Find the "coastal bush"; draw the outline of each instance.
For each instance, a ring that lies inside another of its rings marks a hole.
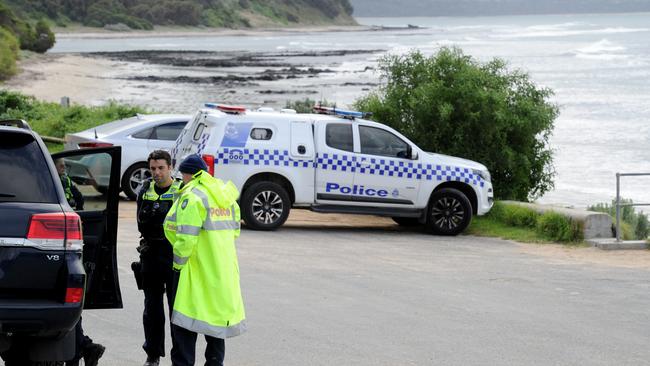
[[[20,18],[7,6],[0,0],[0,28],[3,28],[12,34],[19,42],[20,49],[28,50],[43,53],[53,46],[55,41],[55,37],[45,20],[38,21],[34,27],[27,21]]]
[[[7,79],[16,73],[16,60],[18,59],[19,51],[19,43],[12,33],[7,30],[0,27],[0,80]]]
[[[398,130],[425,150],[462,157],[478,161],[486,165],[490,171],[497,198],[525,201],[538,197],[553,188],[554,171],[551,152],[548,143],[559,108],[548,100],[553,94],[550,89],[537,87],[524,72],[517,70],[508,70],[506,63],[498,58],[484,63],[464,54],[459,48],[443,48],[428,58],[417,50],[405,55],[389,55],[380,60],[379,68],[384,85],[356,101],[355,105],[358,110],[373,112],[372,119],[385,123]]]
[[[537,219],[536,229],[538,233],[544,236],[550,240],[562,242],[574,242],[583,240],[583,234],[584,224],[559,213],[550,211],[543,214]]]
[[[143,108],[119,104],[115,102],[111,102],[106,105],[97,107],[89,107],[78,105],[73,105],[66,108],[57,103],[46,102],[18,93],[0,89],[0,119],[8,119],[13,118],[26,120],[35,131],[42,135],[62,138],[67,133],[72,133],[87,129],[107,122],[133,116],[137,113],[146,113]]]
[[[647,239],[650,234],[650,229],[647,215],[642,211],[637,212],[631,204],[633,204],[633,200],[629,199],[621,199],[621,203],[627,205],[621,207],[620,217],[621,219],[621,235],[623,239],[628,240],[638,239],[643,240]],[[615,231],[616,215],[616,200],[612,200],[611,204],[603,203],[598,203],[588,207],[588,210],[598,212],[608,213],[612,218],[612,224]]]
[[[48,49],[52,48],[55,42],[55,36],[48,25],[45,20],[39,20],[35,26],[35,38],[33,42],[32,50],[39,53],[45,53]]]

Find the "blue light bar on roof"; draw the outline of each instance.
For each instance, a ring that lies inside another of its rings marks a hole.
[[[316,113],[323,114],[327,114],[339,116],[349,118],[361,118],[368,117],[373,114],[369,112],[351,111],[351,110],[338,109],[334,107],[326,107],[318,105],[313,107],[313,109]]]
[[[230,114],[240,114],[245,113],[246,109],[245,107],[241,106],[235,106],[222,104],[212,103],[205,103],[204,106],[208,108],[216,109],[222,112]]]

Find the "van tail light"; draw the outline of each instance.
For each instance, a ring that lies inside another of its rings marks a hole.
[[[110,147],[114,145],[111,143],[95,141],[91,142],[82,142],[77,145],[81,148],[93,148],[106,147]]]
[[[84,288],[67,288],[66,290],[65,299],[65,303],[81,303],[83,299],[84,292]]]
[[[208,168],[208,173],[213,176],[214,176],[214,169],[215,171],[214,164],[215,160],[213,155],[202,155],[202,158],[206,164]]]
[[[28,244],[44,249],[58,249],[56,250],[66,249],[81,250],[83,243],[82,229],[80,217],[75,212],[60,212],[56,213],[44,213],[32,215],[27,236]]]

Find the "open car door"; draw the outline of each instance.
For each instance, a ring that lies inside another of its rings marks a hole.
[[[64,159],[67,175],[80,193],[75,199],[75,210],[82,220],[83,232],[83,261],[86,274],[86,283],[84,309],[95,309],[122,308],[122,301],[117,269],[117,252],[116,254],[120,176],[121,147],[110,147],[106,148],[86,149],[62,152],[52,155],[53,160]]]

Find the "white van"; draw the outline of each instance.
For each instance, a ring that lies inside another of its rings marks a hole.
[[[489,173],[485,166],[473,161],[423,151],[397,131],[383,124],[362,119],[364,113],[319,107],[318,114],[298,114],[291,110],[274,111],[267,108],[255,111],[243,108],[208,103],[204,109],[199,110],[181,133],[172,152],[173,161],[179,162],[189,154],[198,153],[208,164],[210,173],[223,180],[231,180],[241,192],[240,203],[243,218],[248,228],[263,230],[276,229],[285,222],[292,207],[310,209],[316,212],[335,213],[368,214],[392,217],[400,225],[426,224],[435,234],[456,235],[467,227],[473,215],[483,215],[489,211],[493,203],[493,191]]]

